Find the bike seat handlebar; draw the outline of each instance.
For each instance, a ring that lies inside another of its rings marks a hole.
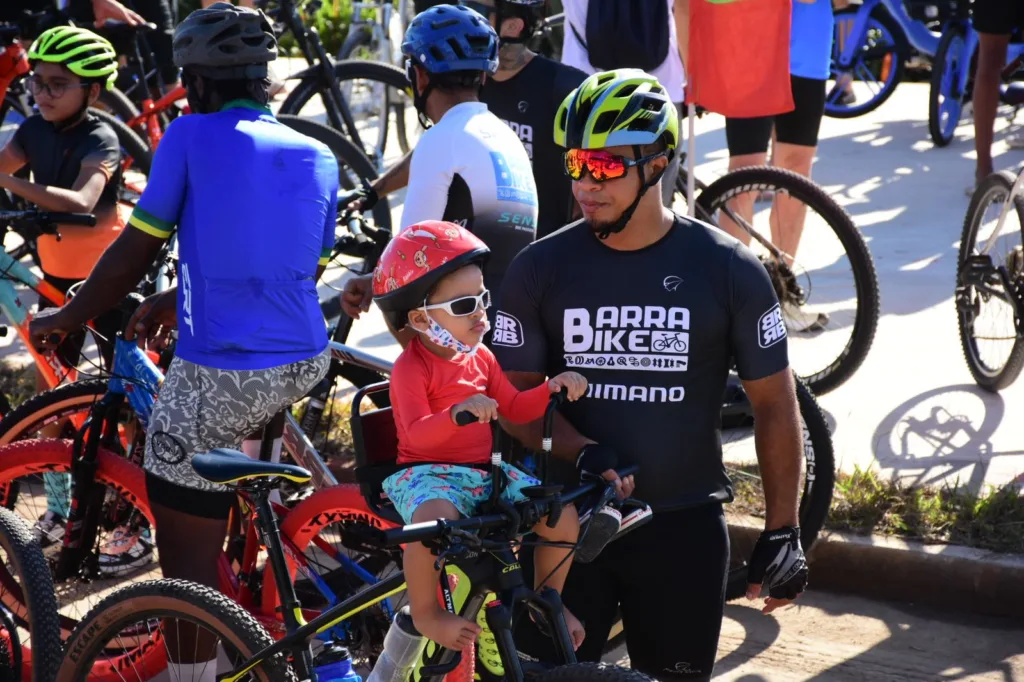
[[[556,503],[566,505],[611,484],[603,480],[583,484],[567,492],[551,497],[529,500],[512,505],[525,528],[507,528],[516,521],[512,514],[506,513],[489,514],[450,521],[440,520],[407,525],[387,530],[379,531],[382,543],[391,546],[415,542],[429,542],[460,531],[488,530],[502,528],[510,530],[512,535],[520,535],[533,526],[536,521],[548,515],[550,506]],[[620,478],[636,473],[640,467],[632,465],[616,470]]]

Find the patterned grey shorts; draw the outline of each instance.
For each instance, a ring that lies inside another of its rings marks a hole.
[[[201,479],[191,467],[191,456],[221,447],[238,448],[246,436],[262,428],[279,412],[301,399],[326,375],[330,362],[330,349],[308,360],[262,370],[221,370],[199,365],[177,358],[173,360],[161,387],[148,429],[144,467],[152,475],[179,486],[202,491],[226,491],[227,487]]]

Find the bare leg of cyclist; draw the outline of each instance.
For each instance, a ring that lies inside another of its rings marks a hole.
[[[727,203],[728,207],[739,217],[751,224],[753,218],[754,204],[758,196],[758,192],[748,192],[739,195]],[[729,172],[744,167],[765,165],[768,153],[756,153],[732,156],[729,161]],[[732,220],[723,212],[719,212],[719,226],[725,231],[746,245],[749,245],[751,238],[749,233]]]
[[[804,203],[786,195],[777,195],[773,204],[770,218],[771,232],[771,240],[774,245],[788,255],[787,264],[792,265],[795,258],[804,227],[807,208]],[[816,147],[786,143],[776,143],[773,158],[775,167],[792,171],[804,176],[810,178]]]
[[[552,546],[538,546],[534,554],[535,568],[535,589],[539,591],[543,586],[551,587],[561,594],[572,563],[568,558],[572,549]],[[566,543],[574,546],[579,536],[579,520],[576,507],[569,505],[564,508],[558,524],[553,528],[548,527],[546,518],[533,527],[533,531],[544,541],[554,543]],[[563,608],[564,618],[575,649],[582,644],[585,634],[583,625],[567,608]]]
[[[482,630],[477,624],[447,611],[439,603],[436,595],[440,577],[439,572],[434,567],[434,555],[423,543],[409,543],[404,552],[404,567],[414,626],[427,638],[450,650],[462,651],[475,641]],[[440,519],[455,520],[459,518],[458,510],[448,501],[435,499],[424,502],[414,511],[412,523],[422,523]]]
[[[154,502],[151,505],[155,523],[160,532],[155,534],[163,577],[190,580],[219,590],[217,564],[222,550],[227,529],[227,520],[200,517],[174,510]],[[171,680],[198,680],[202,682],[212,682],[216,674],[217,638],[207,630],[200,630],[192,625],[176,620],[165,621],[163,629],[169,655],[168,669]]]
[[[1010,35],[998,35],[979,32],[978,61],[973,90],[973,98],[975,142],[977,158],[975,178],[975,184],[979,183],[994,171],[991,149],[993,141],[995,120],[999,102],[1000,73],[1005,64]]]

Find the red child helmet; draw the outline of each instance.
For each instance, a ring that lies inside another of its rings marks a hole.
[[[413,224],[392,239],[381,256],[373,275],[373,299],[394,330],[398,330],[405,326],[407,312],[423,305],[430,292],[442,278],[471,263],[482,264],[489,255],[489,249],[479,238],[455,223],[431,220]]]

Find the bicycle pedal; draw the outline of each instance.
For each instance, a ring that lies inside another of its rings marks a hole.
[[[986,283],[988,279],[997,274],[991,258],[988,254],[975,254],[967,257],[962,265],[960,269],[959,277],[962,285],[972,285],[976,286]]]

